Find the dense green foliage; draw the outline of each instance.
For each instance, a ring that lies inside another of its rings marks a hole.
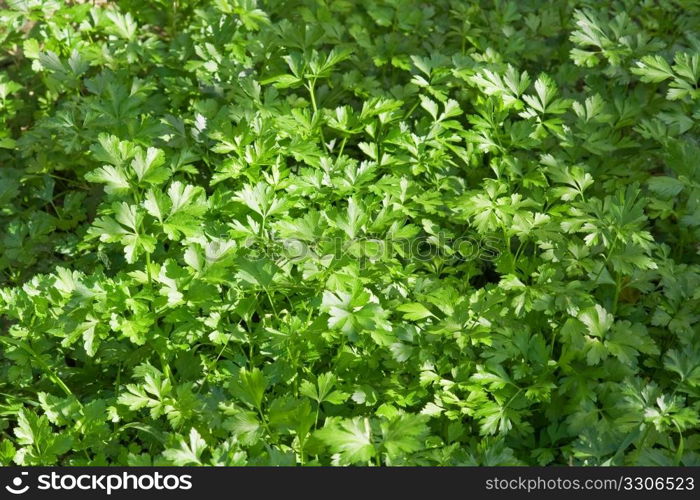
[[[700,50],[700,3],[696,0],[268,0],[129,0],[117,1],[3,0],[0,8],[0,464],[347,465],[700,464]]]

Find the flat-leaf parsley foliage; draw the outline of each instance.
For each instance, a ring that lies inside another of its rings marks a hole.
[[[694,0],[291,0],[128,0],[118,1],[2,0],[0,15],[0,464],[30,465],[547,465],[700,465],[700,143],[700,4]]]

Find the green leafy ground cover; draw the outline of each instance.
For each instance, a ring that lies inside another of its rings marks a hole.
[[[700,266],[698,242],[700,219],[700,4],[695,0],[492,0],[268,0],[118,1],[4,0],[0,10],[0,464],[348,465],[700,464]]]

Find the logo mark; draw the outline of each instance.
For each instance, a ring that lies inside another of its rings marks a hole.
[[[23,494],[27,492],[29,488],[29,484],[22,487],[23,481],[22,477],[18,476],[13,479],[12,482],[13,487],[9,485],[5,486],[6,490],[11,493],[17,495]],[[21,476],[27,476],[29,472],[21,472]]]

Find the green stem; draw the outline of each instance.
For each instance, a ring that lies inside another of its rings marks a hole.
[[[517,262],[518,262],[519,258],[521,252],[524,247],[525,243],[524,241],[521,241],[516,252],[514,256],[514,261]]]
[[[338,155],[338,158],[342,157],[344,149],[345,146],[348,138],[348,136],[344,136],[342,141],[341,144]]]
[[[383,153],[381,137],[382,139],[382,130],[381,123],[378,118],[377,121],[376,141],[377,155],[377,166],[381,168]]]
[[[311,80],[306,86],[308,91],[309,91],[312,108],[314,114],[314,118],[316,115],[318,110],[315,95],[315,80]]]
[[[248,351],[249,365],[249,369],[253,369],[253,365],[254,347],[252,336],[252,332],[249,336],[249,346]]]
[[[551,337],[550,348],[550,358],[552,358],[555,344],[557,330],[555,329],[553,329],[552,338]]]
[[[409,118],[415,110],[420,103],[420,100],[417,100],[407,113],[404,116],[404,120]]]
[[[313,113],[313,121],[315,122],[318,118],[318,108],[315,93],[315,89],[316,79],[312,79],[306,86],[309,92]],[[323,128],[321,123],[319,123],[319,133],[322,143],[323,147],[328,151],[328,147],[324,137]]]
[[[276,308],[274,304],[271,296],[267,288],[268,287],[263,286],[263,288],[265,292],[269,302],[274,315],[277,320],[281,320],[277,312]]]
[[[522,388],[518,388],[518,389],[514,395],[510,398],[503,408],[504,410],[508,408],[510,405],[515,399],[522,391],[523,390]]]
[[[150,283],[152,282],[151,271],[151,258],[150,253],[146,252],[146,271],[148,282]]]
[[[678,423],[674,421],[674,424],[678,432],[679,436],[679,443],[676,452],[675,461],[674,465],[679,466],[682,459],[684,450],[684,439],[681,428]]]
[[[612,304],[612,314],[615,315],[617,310],[618,305],[619,297],[621,290],[622,281],[621,277],[616,275],[616,284],[615,291]]]
[[[259,406],[257,409],[262,424],[269,437],[270,436],[271,438],[272,433],[266,420],[263,412],[261,408]]]
[[[515,260],[511,248],[510,239],[511,237],[503,224],[501,227],[503,233],[504,245],[506,250],[509,257],[509,264],[510,272],[513,273],[515,272]]]
[[[172,38],[175,38],[175,34],[177,22],[178,0],[173,0],[172,3],[172,7],[170,27],[170,34]]]
[[[27,342],[7,337],[0,337],[0,341],[9,343],[22,349],[30,355],[30,356],[40,368],[49,378],[56,385],[68,396],[75,399],[82,409],[82,405],[78,399],[53,369],[46,364]]]
[[[229,334],[226,341],[215,358],[215,359],[211,361],[207,367],[201,384],[198,388],[196,392],[198,395],[206,382],[206,380],[209,374],[218,362],[229,343],[232,336],[233,335]]]

